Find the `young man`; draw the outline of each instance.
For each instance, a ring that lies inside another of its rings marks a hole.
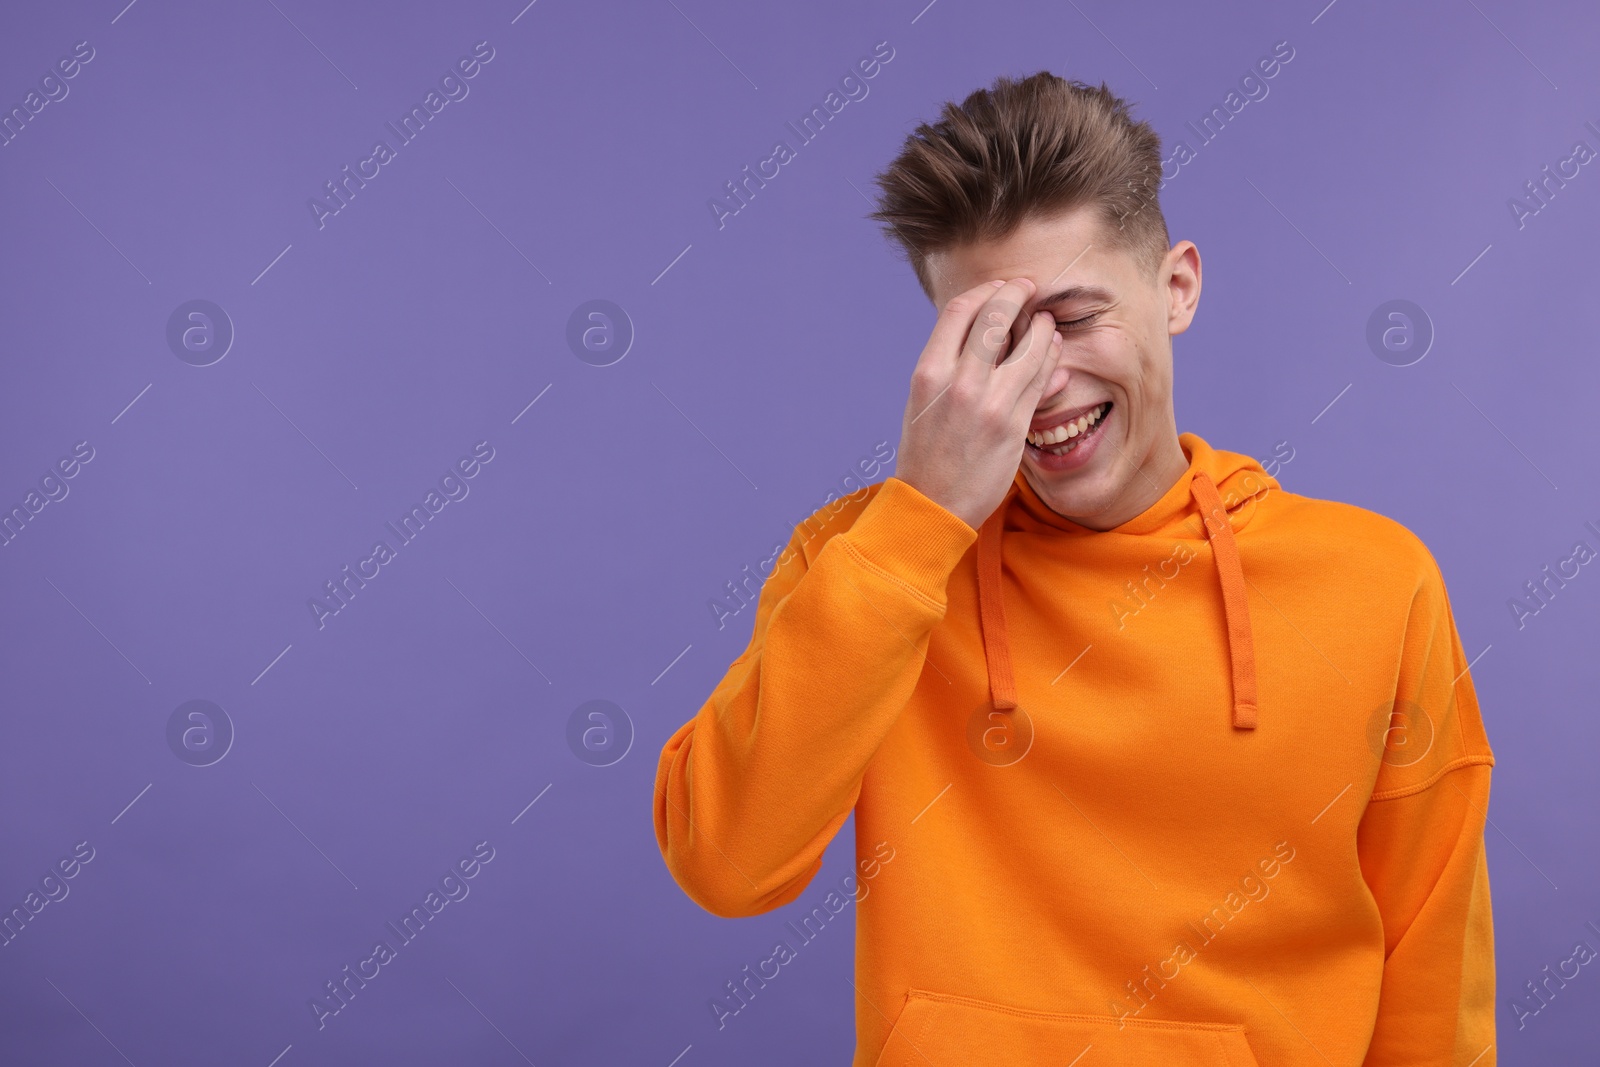
[[[1066,1064],[1249,1067],[1488,1067],[1495,1063],[1492,921],[1483,836],[1493,759],[1439,569],[1423,543],[1399,523],[1361,508],[1289,493],[1255,460],[1175,430],[1171,337],[1190,326],[1202,286],[1196,245],[1169,241],[1155,191],[1160,139],[1108,91],[1042,73],[975,93],[916,130],[880,182],[884,220],[940,314],[912,375],[896,474],[818,512],[799,527],[760,593],[752,639],[696,715],[665,743],[654,788],[654,830],[672,876],[695,902],[721,917],[753,916],[797,901],[820,868],[824,849],[854,810],[858,869],[792,930],[803,936],[855,899],[857,1067]],[[799,943],[783,941],[769,961],[781,967]]]

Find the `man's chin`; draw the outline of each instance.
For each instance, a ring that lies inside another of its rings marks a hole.
[[[1096,513],[1104,510],[1104,503],[1108,496],[1101,484],[1103,473],[1089,470],[1060,472],[1044,470],[1025,462],[1024,474],[1037,495],[1055,512],[1063,517],[1078,521],[1082,518],[1092,519]]]

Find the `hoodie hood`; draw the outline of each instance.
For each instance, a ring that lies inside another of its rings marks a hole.
[[[1236,537],[1253,519],[1260,499],[1280,485],[1253,457],[1213,448],[1194,433],[1181,433],[1178,440],[1189,464],[1177,481],[1146,511],[1109,531],[1094,531],[1054,512],[1035,491],[1020,467],[1005,498],[979,529],[977,546],[978,602],[991,699],[994,709],[1008,711],[1018,706],[1002,594],[1002,541],[1007,530],[1047,532],[1067,538],[1118,535],[1161,537],[1196,537],[1202,528],[1218,575],[1218,610],[1225,615],[1232,677],[1232,725],[1239,729],[1255,729],[1258,713],[1255,662],[1245,575]]]

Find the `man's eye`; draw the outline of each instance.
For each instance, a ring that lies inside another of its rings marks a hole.
[[[1068,327],[1088,324],[1098,317],[1102,313],[1096,312],[1078,319],[1065,322],[1057,320],[1056,326]]]

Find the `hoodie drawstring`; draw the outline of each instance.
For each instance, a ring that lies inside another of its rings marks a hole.
[[[1233,690],[1232,723],[1236,729],[1255,729],[1257,724],[1257,698],[1253,643],[1244,578],[1232,528],[1215,485],[1205,472],[1196,470],[1191,479],[1191,495],[1200,512],[1220,581],[1227,628]],[[977,551],[980,620],[992,705],[997,711],[1017,708],[1015,684],[1003,607],[1001,541],[1005,514],[1013,496],[1010,492],[979,529]]]
[[[977,556],[980,620],[993,709],[1007,711],[1017,707],[1009,646],[1001,593],[1002,563],[1000,545],[1004,517],[1016,489],[1014,484],[1012,490],[979,529]]]
[[[1205,472],[1196,470],[1191,481],[1191,495],[1199,506],[1213,552],[1222,592],[1228,633],[1233,689],[1233,726],[1243,729],[1254,729],[1257,724],[1257,699],[1253,641],[1245,582],[1232,528],[1225,509],[1213,482]]]

